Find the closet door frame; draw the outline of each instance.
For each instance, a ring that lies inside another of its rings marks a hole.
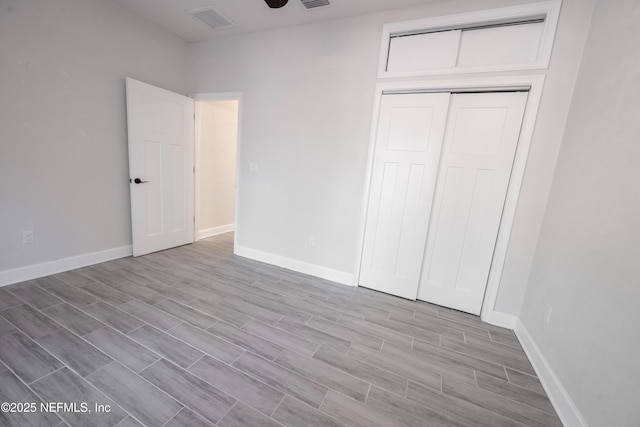
[[[483,321],[505,327],[514,328],[513,320],[508,316],[495,311],[495,306],[513,224],[517,209],[517,204],[524,175],[545,79],[544,75],[524,75],[518,76],[440,80],[422,80],[382,83],[376,85],[368,153],[365,184],[363,195],[354,280],[356,287],[360,282],[360,273],[364,243],[366,219],[368,210],[374,159],[374,155],[382,98],[383,94],[433,92],[490,92],[516,90],[527,90],[529,94],[527,101],[518,144],[513,165],[512,174],[507,191],[502,218],[499,229],[480,316]]]

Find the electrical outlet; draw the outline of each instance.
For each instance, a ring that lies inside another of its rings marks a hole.
[[[35,241],[35,234],[33,230],[27,230],[22,232],[23,242],[23,244],[33,244]]]
[[[545,320],[546,324],[550,324],[551,317],[552,313],[552,307],[549,305],[547,305],[547,308],[545,314]]]
[[[308,246],[312,248],[314,248],[316,246],[316,242],[315,237],[311,236],[309,236],[308,241]]]

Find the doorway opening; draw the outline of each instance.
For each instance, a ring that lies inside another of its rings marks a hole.
[[[237,205],[237,167],[239,134],[240,94],[226,94],[206,94],[195,96],[195,216],[194,241],[236,231]]]

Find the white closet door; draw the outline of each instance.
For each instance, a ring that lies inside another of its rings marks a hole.
[[[405,94],[383,95],[375,150],[375,154],[359,285],[410,299],[416,299],[430,214],[450,95],[449,93],[433,93],[429,94]]]
[[[435,195],[418,295],[418,299],[449,307],[474,314],[480,313],[509,181],[525,108],[527,93],[493,93],[455,94],[451,96],[451,104]]]

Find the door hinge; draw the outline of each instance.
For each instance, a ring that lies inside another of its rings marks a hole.
[[[195,175],[195,167],[193,167],[193,172]]]

